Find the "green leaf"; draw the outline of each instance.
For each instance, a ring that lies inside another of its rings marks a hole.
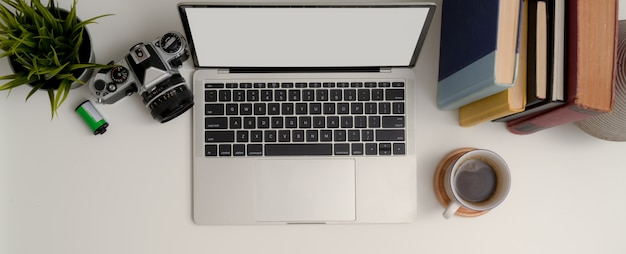
[[[26,84],[28,84],[31,80],[27,79],[29,78],[25,76],[17,76],[12,80],[0,86],[0,90],[5,90],[10,89]]]
[[[76,8],[77,0],[74,0],[71,8],[70,9],[68,16],[66,18],[64,25],[64,31],[71,31],[74,26],[75,28],[75,26],[77,22]]]
[[[73,0],[71,7],[62,19],[58,8],[56,0],[48,0],[46,5],[39,0],[2,0],[3,4],[0,4],[0,57],[10,57],[17,64],[23,66],[23,71],[9,75],[0,76],[0,80],[8,81],[0,86],[0,90],[6,90],[10,92],[12,88],[29,83],[33,85],[26,97],[26,101],[38,91],[43,90],[44,84],[50,80],[59,81],[60,87],[56,90],[46,89],[50,100],[52,118],[56,113],[58,108],[66,99],[74,82],[85,83],[75,78],[72,72],[88,69],[108,68],[112,66],[82,62],[79,56],[79,48],[83,42],[86,26],[109,14],[97,16],[80,22],[77,16],[77,0]]]
[[[14,36],[16,35],[10,34],[9,33],[9,37],[14,40],[29,47],[36,47],[37,44],[34,42],[26,39],[29,39],[27,38],[21,38]]]
[[[73,64],[69,66],[69,71],[73,71],[79,69],[102,69],[114,67],[116,65],[110,65],[91,63],[87,63],[85,64]]]
[[[112,16],[112,14],[105,14],[103,15],[97,16],[89,19],[87,20],[82,21],[79,23],[74,27],[72,32],[74,33],[75,32],[79,29],[81,29],[85,27],[87,25],[92,23],[96,23],[95,20],[105,17],[110,16]]]
[[[48,92],[48,96],[50,101],[51,113],[51,119],[53,119],[56,111],[55,102],[54,90],[50,89],[48,89],[47,92]]]
[[[54,31],[60,32],[62,31],[62,27],[58,21],[57,19],[46,6],[43,6],[40,1],[35,0],[35,1],[30,2],[35,5],[35,9],[41,16],[43,18],[44,24],[46,24]],[[53,1],[55,0],[50,0]]]
[[[62,96],[60,101],[58,102],[57,107],[57,108],[61,106],[68,96],[70,92],[71,88],[73,82],[69,80],[65,79],[67,80],[63,80],[60,85],[58,91],[62,92]]]
[[[27,96],[25,100],[25,101],[29,101],[27,100],[37,91],[46,84],[44,83],[46,82],[38,82],[40,83],[34,86],[33,87]]]

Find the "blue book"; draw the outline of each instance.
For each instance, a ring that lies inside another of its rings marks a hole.
[[[439,73],[437,93],[437,103],[440,110],[453,110],[465,105],[510,88],[515,83],[519,53],[520,21],[522,6],[522,0],[444,0],[442,8],[442,16]]]

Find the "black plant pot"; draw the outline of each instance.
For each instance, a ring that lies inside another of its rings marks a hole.
[[[85,27],[83,34],[83,39],[82,43],[79,48],[79,55],[80,63],[91,63],[95,62],[95,56],[92,45],[90,36],[88,31]],[[93,69],[80,69],[74,71],[73,74],[77,79],[83,81],[81,82],[87,83],[92,76],[94,71]],[[22,65],[15,61],[15,56],[8,56],[9,64],[12,69],[14,73],[26,71],[26,70]],[[52,80],[45,81],[46,83],[40,88],[45,90],[50,89],[57,89],[61,85],[59,80],[50,79]],[[69,14],[66,10],[62,9],[58,9],[60,14],[61,18],[65,18]],[[81,83],[77,82],[73,82],[71,86],[72,89],[76,88],[82,85]],[[30,84],[32,87],[38,84]],[[79,23],[82,20],[77,19]]]

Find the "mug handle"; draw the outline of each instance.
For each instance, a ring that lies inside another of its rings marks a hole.
[[[447,219],[450,219],[457,211],[461,206],[457,201],[451,201],[446,209],[443,214],[443,217]]]

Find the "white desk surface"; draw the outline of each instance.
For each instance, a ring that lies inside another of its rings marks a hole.
[[[626,165],[626,144],[599,140],[588,135],[572,124],[550,129],[526,137],[509,133],[501,123],[487,123],[471,128],[458,127],[456,111],[437,111],[435,100],[441,13],[439,9],[416,67],[419,90],[418,113],[422,118],[418,127],[421,153],[418,157],[419,204],[417,221],[409,224],[375,225],[209,226],[198,226],[193,223],[191,215],[191,114],[187,113],[164,125],[153,120],[136,94],[113,105],[96,105],[111,125],[105,135],[94,137],[74,111],[75,106],[90,97],[86,85],[73,91],[55,119],[51,122],[47,95],[39,92],[24,104],[28,88],[15,89],[8,98],[5,91],[0,93],[0,253],[14,254],[31,253],[278,253],[605,253],[626,253],[624,242],[626,235]],[[436,165],[445,154],[454,149],[468,146],[492,149],[502,155],[511,167],[514,182],[509,196],[501,206],[481,217],[446,220],[441,217],[442,209],[433,192],[432,180]],[[183,31],[174,0],[105,1],[81,0],[78,4],[79,17],[91,17],[106,13],[115,13],[89,27],[96,49],[97,60],[102,63],[121,59],[135,43],[149,41],[170,30]],[[188,60],[181,72],[189,81],[192,65]],[[9,73],[10,69],[4,59],[0,64],[1,74]],[[61,6],[69,6],[70,0],[59,0]],[[626,9],[622,9],[620,17],[626,17]]]

